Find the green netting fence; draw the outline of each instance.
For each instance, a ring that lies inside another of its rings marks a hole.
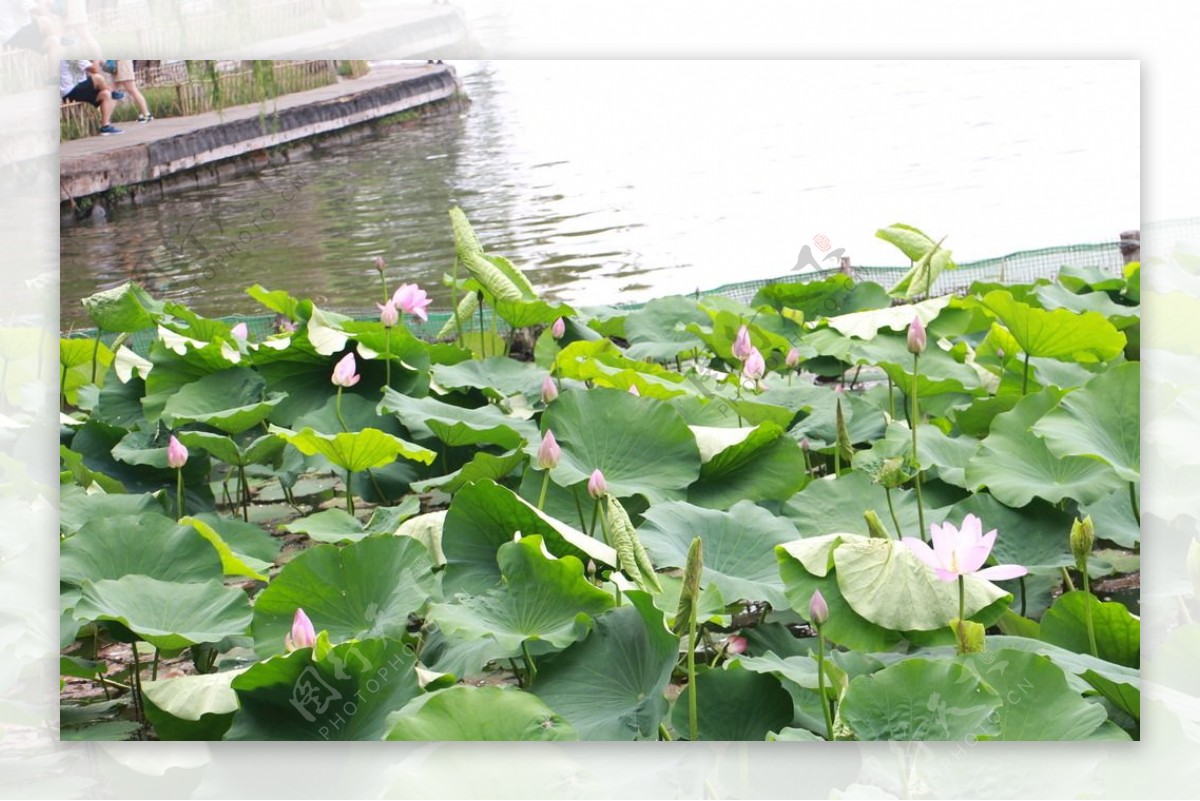
[[[929,295],[936,296],[965,292],[974,282],[992,282],[1008,284],[1031,283],[1040,278],[1053,279],[1064,266],[1092,266],[1120,275],[1126,260],[1121,247],[1136,248],[1137,239],[1126,240],[1053,247],[1019,252],[1000,257],[959,264],[955,270],[944,272],[934,283]],[[851,266],[847,272],[840,268],[806,272],[794,272],[781,277],[738,282],[695,293],[698,297],[718,295],[747,303],[764,287],[773,283],[798,283],[824,279],[839,274],[848,274],[857,281],[871,281],[889,288],[902,278],[909,266]],[[258,341],[278,331],[277,314],[233,315],[217,318],[229,324],[246,323],[251,340]],[[433,341],[452,315],[449,311],[430,313],[427,323],[409,319],[408,325],[414,336]],[[158,334],[153,328],[131,334],[124,344],[145,357]],[[503,320],[493,320],[490,309],[485,309],[482,322],[477,313],[464,330],[495,329],[503,335],[509,332]],[[353,310],[341,312],[357,320],[378,319],[377,310]],[[94,328],[63,332],[64,337],[92,339],[97,334]],[[644,301],[610,304],[618,309],[635,310],[645,305]],[[117,337],[106,333],[100,339],[110,345]]]

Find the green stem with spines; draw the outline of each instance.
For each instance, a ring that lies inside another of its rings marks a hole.
[[[834,740],[831,702],[825,691],[825,659],[824,638],[818,625],[817,629],[818,651],[817,657],[818,669],[818,690],[824,718],[826,725],[826,731],[827,741]]]
[[[548,489],[550,472],[548,469],[543,472],[543,480],[537,503],[537,508],[539,511],[543,510]]]
[[[184,515],[184,481],[181,467],[176,469],[177,475],[177,520],[181,519]]]
[[[1093,597],[1090,590],[1090,583],[1088,571],[1084,562],[1082,573],[1083,587],[1085,595],[1084,599],[1085,607],[1085,624],[1088,636],[1089,648],[1091,655],[1098,658],[1098,652],[1097,643],[1094,630],[1093,613],[1091,603]]]
[[[914,486],[918,503],[919,531],[919,539],[923,542],[927,540],[927,531],[925,521],[921,481],[921,472],[918,451],[918,434],[919,418],[918,396],[919,354],[913,353],[913,359],[914,369],[911,390],[911,404],[912,458],[916,471],[914,478]]]

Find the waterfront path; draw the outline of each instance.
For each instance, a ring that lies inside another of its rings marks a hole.
[[[267,102],[243,105],[191,116],[157,119],[148,124],[122,123],[123,135],[94,136],[62,143],[60,150],[60,201],[67,202],[118,187],[148,183],[300,139],[322,134],[451,98],[459,88],[453,69],[447,65],[418,63],[375,67],[366,75],[310,90],[288,94]]]

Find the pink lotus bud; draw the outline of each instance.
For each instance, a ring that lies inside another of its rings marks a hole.
[[[375,266],[378,271],[382,274],[384,271],[386,264],[384,259],[380,256],[376,256],[374,259]]]
[[[395,325],[399,319],[399,311],[394,300],[388,300],[387,304],[376,304],[380,311],[380,320],[384,326],[389,328]]]
[[[810,600],[808,617],[811,623],[819,629],[828,620],[829,614],[829,610],[826,602],[819,590],[815,590]]]
[[[361,377],[357,373],[356,364],[353,353],[347,353],[336,365],[331,378],[332,383],[337,386],[344,387],[350,387],[358,383]]]
[[[552,431],[547,430],[538,449],[538,462],[540,469],[547,470],[557,467],[561,456],[561,450],[554,437]]]
[[[640,397],[640,392],[635,384],[631,384],[628,390],[630,394],[636,397]]]
[[[917,355],[921,353],[925,350],[927,342],[925,329],[919,317],[915,316],[908,330],[907,347],[910,353]]]
[[[561,339],[565,334],[565,321],[561,316],[554,321],[551,327],[552,336],[556,339]]]
[[[392,301],[402,312],[413,315],[423,321],[428,319],[426,309],[432,302],[425,291],[415,284],[402,284],[394,293]]]
[[[803,451],[808,451],[811,446],[809,439],[807,437],[803,437],[800,443],[800,445]]]
[[[795,369],[800,364],[800,355],[798,349],[794,347],[791,347],[785,357],[785,365],[789,368]]]
[[[743,373],[747,379],[758,381],[757,380],[762,378],[765,373],[765,362],[763,357],[757,348],[752,347],[743,367]]]
[[[316,633],[313,625],[301,607],[296,609],[290,633],[285,638],[285,648],[289,651],[311,647],[316,643]]]
[[[175,469],[179,469],[185,466],[187,462],[189,454],[188,450],[173,434],[169,439],[167,450],[167,462],[169,467]]]
[[[748,329],[746,325],[742,325],[739,329],[732,347],[732,352],[735,357],[741,361],[745,361],[750,357],[753,350],[753,346],[749,334]]]
[[[748,646],[748,641],[745,637],[737,635],[732,635],[727,640],[726,649],[728,653],[741,654],[745,652]]]
[[[590,496],[596,499],[603,497],[608,491],[605,479],[601,471],[597,468],[590,476],[587,486],[587,490]]]
[[[244,321],[233,326],[231,330],[232,335],[236,340],[244,341],[248,339],[248,327]]]
[[[556,383],[550,375],[547,375],[542,382],[541,393],[541,398],[544,403],[549,404],[557,398],[559,393]]]

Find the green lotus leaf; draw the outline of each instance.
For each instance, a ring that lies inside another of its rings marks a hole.
[[[377,429],[368,428],[353,432],[342,432],[335,434],[325,434],[307,427],[298,432],[271,425],[270,432],[281,437],[305,455],[320,454],[339,467],[354,472],[389,465],[399,456],[426,464],[431,464],[436,457],[434,452]]]
[[[811,413],[795,424],[788,434],[798,442],[807,437],[812,448],[819,449],[831,446],[837,441],[836,407],[840,398],[844,418],[851,441],[856,444],[872,441],[883,435],[887,422],[883,412],[871,403],[852,394],[827,391],[824,396],[817,399],[811,408]]]
[[[1125,285],[1125,280],[1100,267],[1092,265],[1063,265],[1057,277],[1057,282],[1072,292],[1078,292],[1082,290],[1089,290],[1098,292],[1121,291]]]
[[[247,294],[267,308],[294,321],[298,321],[302,318],[300,312],[304,302],[293,297],[283,290],[277,290],[271,291],[267,290],[258,283],[246,289]]]
[[[153,725],[158,739],[166,741],[183,740],[220,740],[229,727],[238,708],[237,696],[229,684],[244,672],[244,668],[215,673],[181,676],[176,678],[143,682],[142,689],[146,703],[146,717]]]
[[[767,601],[776,609],[787,606],[773,547],[796,539],[795,529],[786,519],[777,517],[748,501],[741,501],[725,512],[700,508],[684,502],[668,502],[654,505],[645,514],[645,521],[637,531],[646,549],[660,568],[684,567],[692,539],[698,536],[702,540],[703,558],[702,586],[715,585],[728,603],[738,600]]]
[[[457,603],[432,604],[427,616],[447,637],[459,640],[491,640],[493,658],[514,657],[520,653],[522,643],[528,640],[543,640],[559,650],[580,639],[590,620],[616,604],[611,594],[591,584],[585,577],[583,564],[573,556],[554,558],[545,554],[542,537],[526,536],[516,542],[509,542],[498,549],[497,557],[503,583],[480,595],[462,597]]]
[[[688,501],[701,506],[724,509],[739,501],[786,500],[808,482],[804,453],[795,439],[785,436],[783,429],[769,421],[752,429],[703,428],[691,427],[701,451],[702,464],[699,479],[688,490]],[[712,453],[714,435],[730,431],[742,432],[743,437],[737,441],[720,439],[717,444],[718,450]],[[725,440],[731,444],[719,447]]]
[[[106,373],[98,394],[96,404],[92,411],[92,418],[108,424],[132,430],[149,428],[142,405],[142,399],[145,394],[145,380],[137,376],[131,376],[124,382],[119,379],[119,373],[116,379]],[[118,358],[128,350],[122,346],[118,351]],[[113,366],[112,371],[117,373],[117,367]]]
[[[874,509],[891,532],[895,526],[889,512],[887,493],[882,485],[873,483],[866,473],[856,470],[843,473],[835,479],[813,480],[782,507],[783,515],[793,523],[802,537],[812,537],[835,532],[848,532],[867,536],[869,531],[862,514],[867,509]],[[898,518],[902,536],[917,536],[919,529],[919,518],[914,491],[894,488],[891,492],[892,505]]]
[[[63,468],[60,474],[63,485],[73,480],[79,488],[88,489],[96,486],[105,493],[124,494],[127,490],[121,482],[101,471],[89,469],[84,463],[84,456],[73,451],[65,445],[60,445],[60,461]]]
[[[115,580],[127,575],[139,575],[167,582],[201,582],[220,579],[222,574],[221,558],[211,544],[187,525],[158,514],[142,513],[95,517],[84,524],[75,535],[63,541],[61,547],[60,580],[80,586],[86,581]]]
[[[127,282],[117,287],[96,293],[83,299],[82,303],[89,316],[100,330],[112,332],[135,332],[154,327],[164,314],[164,304],[155,300],[140,286],[131,282]]]
[[[177,426],[187,423],[202,423],[215,427],[228,434],[238,434],[262,423],[285,396],[279,393],[266,394],[265,381],[254,370],[238,367],[203,376],[182,386],[167,400],[162,409],[161,418],[168,426]]]
[[[823,741],[823,738],[806,729],[790,727],[785,727],[776,733],[769,733],[766,739],[769,741],[775,741],[786,742],[790,741],[807,742],[818,742]]]
[[[1033,432],[1033,427],[1061,399],[1062,391],[1049,388],[1022,398],[1011,410],[995,416],[989,434],[966,468],[967,487],[976,489],[984,485],[996,499],[1011,507],[1026,506],[1035,496],[1054,503],[1069,497],[1086,504],[1099,500],[1121,486],[1121,480],[1108,466],[1096,460],[1079,456],[1058,457],[1049,448],[1044,440]]]
[[[300,533],[317,542],[330,543],[356,542],[365,538],[371,534],[357,518],[340,508],[331,508],[308,515],[281,526],[283,530],[293,533]]]
[[[997,692],[1003,703],[998,710],[1000,732],[994,739],[1014,741],[1062,741],[1086,739],[1108,719],[1103,705],[1085,699],[1069,685],[1065,673],[1047,657],[1025,651],[1002,649],[968,656],[967,661],[991,688]]]
[[[1137,667],[1140,662],[1140,619],[1130,613],[1124,605],[1116,602],[1102,602],[1090,593],[1077,590],[1061,595],[1041,618],[1040,637],[1045,641],[1079,653],[1091,653],[1086,624],[1086,606],[1090,606],[1097,648],[1097,656],[1103,660],[1130,667]]]
[[[980,446],[980,441],[965,435],[950,437],[935,425],[923,424],[918,427],[917,460],[922,470],[936,469],[938,478],[948,484],[966,488],[965,470],[968,463]],[[908,425],[894,421],[888,425],[884,438],[876,440],[870,449],[858,452],[853,461],[855,468],[860,470],[860,460],[869,460],[868,453],[881,460],[891,457],[904,457],[907,462],[912,456],[912,432]]]
[[[629,314],[625,321],[625,337],[630,344],[627,353],[631,358],[663,361],[674,359],[682,353],[700,349],[703,345],[702,339],[686,329],[690,323],[705,325],[710,322],[709,315],[697,307],[696,299],[679,296],[669,296],[652,300],[640,309]]]
[[[608,387],[627,391],[630,386],[636,385],[644,397],[664,399],[699,391],[680,374],[650,362],[636,360],[625,355],[609,339],[575,341],[566,346],[556,355],[553,365],[555,374],[558,378],[592,382],[598,386]]]
[[[677,412],[667,404],[651,398],[640,398],[617,390],[595,389],[588,391],[564,391],[542,416],[542,430],[552,430],[562,451],[561,462],[551,472],[552,479],[561,486],[569,486],[588,479],[594,470],[601,469],[610,492],[621,498],[639,494],[654,502],[682,497],[686,487],[695,481],[700,471],[699,451],[694,436]]]
[[[395,536],[403,536],[412,538],[424,545],[434,557],[435,565],[439,567],[446,565],[446,559],[441,546],[444,524],[447,514],[447,510],[440,510],[415,516],[403,522],[394,532]]]
[[[104,492],[89,493],[78,487],[63,486],[60,493],[59,518],[60,531],[65,535],[72,535],[92,520],[121,515],[132,515],[157,514],[167,519],[162,501],[157,494],[111,494]]]
[[[162,580],[131,573],[115,580],[85,581],[82,586],[82,597],[75,608],[75,616],[82,620],[112,620],[120,623],[144,640],[164,650],[176,650],[198,643],[208,643],[243,634],[251,622],[250,602],[243,590],[227,588],[217,579],[193,584]]]
[[[854,312],[833,317],[828,320],[828,327],[847,337],[855,337],[862,340],[872,340],[880,331],[887,330],[898,332],[906,332],[914,317],[919,317],[927,329],[953,299],[952,295],[941,296],[916,303]]]
[[[446,475],[431,479],[411,483],[411,491],[422,493],[435,488],[452,495],[469,483],[485,480],[498,481],[511,473],[517,468],[527,462],[527,455],[522,450],[513,450],[500,455],[495,455],[480,451],[475,453],[469,462],[461,468]]]
[[[664,693],[678,658],[679,640],[665,626],[662,612],[654,607],[648,594],[631,590],[624,596],[631,604],[610,610],[595,618],[593,630],[586,639],[569,647],[539,672],[532,691],[571,724],[581,740],[637,740],[656,739],[658,727],[667,714],[668,706]]]
[[[791,698],[774,675],[751,672],[734,665],[724,669],[712,669],[697,673],[694,686],[687,687],[676,701],[671,718],[679,739],[688,739],[690,732],[689,712],[690,694],[696,693],[698,728],[697,741],[764,741],[770,732],[777,732],[791,723],[793,715]]]
[[[1138,547],[1141,537],[1140,524],[1133,514],[1130,494],[1127,487],[1115,491],[1093,503],[1085,505],[1080,509],[1079,517],[1089,516],[1093,517],[1096,538],[1111,541],[1124,548],[1132,549]]]
[[[288,562],[267,588],[256,598],[252,628],[255,652],[261,657],[283,653],[296,608],[303,608],[317,631],[327,631],[332,642],[375,637],[402,638],[406,632],[409,615],[418,611],[437,590],[437,578],[433,573],[433,559],[423,545],[409,537],[375,536],[340,548],[324,544],[307,549]]]
[[[1096,312],[1107,318],[1119,331],[1140,322],[1140,307],[1123,305],[1113,302],[1107,292],[1098,291],[1075,294],[1060,284],[1047,284],[1036,288],[1035,293],[1044,308],[1048,310],[1063,308],[1076,312]]]
[[[525,443],[540,439],[535,425],[527,420],[505,414],[497,406],[489,405],[476,409],[468,409],[441,402],[431,397],[415,398],[386,389],[378,408],[380,413],[389,412],[395,414],[414,436],[420,438],[435,436],[450,446],[477,445],[497,445],[507,450],[516,448]]]
[[[796,283],[772,283],[760,289],[751,302],[751,306],[769,305],[779,313],[787,309],[800,312],[804,321],[835,317],[863,311],[888,307],[891,299],[883,287],[872,282],[855,283],[848,275],[837,275],[829,278]]]
[[[839,707],[839,717],[861,741],[893,740],[908,741],[962,741],[982,735],[998,736],[1000,728],[995,716],[1002,703],[1001,696],[970,669],[959,663],[910,658],[869,675],[859,676],[851,681]]]
[[[981,303],[1001,320],[1020,345],[1023,351],[1031,356],[1081,362],[1107,361],[1119,355],[1125,347],[1126,339],[1103,315],[1096,312],[1077,313],[1066,309],[1047,311],[1016,300],[1010,291],[996,290],[985,294]]]
[[[571,725],[536,696],[518,689],[487,686],[458,685],[416,698],[391,718],[394,723],[386,738],[390,740],[419,741],[558,741],[579,739]]]
[[[537,325],[547,325],[562,317],[572,316],[577,314],[572,307],[564,303],[549,302],[539,299],[535,300],[519,300],[511,301],[497,300],[495,304],[496,314],[513,328],[522,328]]]
[[[213,547],[220,557],[223,573],[230,576],[242,576],[264,582],[268,581],[267,572],[272,565],[271,561],[261,560],[247,554],[239,553],[225,540],[220,532],[206,521],[197,518],[185,516],[178,521],[182,525],[190,525]]]
[[[225,740],[312,740],[319,741],[380,740],[390,728],[388,716],[421,693],[411,648],[398,640],[374,638],[336,645],[320,658],[314,657],[314,649],[306,648],[259,662],[235,678],[231,684],[240,704]]]
[[[446,516],[441,541],[446,560],[445,587],[448,594],[463,592],[480,593],[492,587],[502,577],[496,562],[497,551],[517,533],[542,536],[548,549],[557,556],[573,556],[581,560],[589,559],[615,568],[618,558],[612,548],[544,513],[509,489],[489,481],[480,481],[466,486],[457,493]]]
[[[190,449],[195,448],[206,451],[219,461],[232,465],[266,464],[275,461],[284,449],[287,442],[272,432],[256,438],[244,445],[239,445],[231,436],[201,431],[184,431],[176,435],[180,442]]]
[[[93,339],[60,339],[60,377],[61,391],[66,397],[68,403],[76,406],[79,402],[79,389],[103,382],[106,373],[114,358],[111,350],[102,343],[98,343]],[[96,382],[92,381],[92,369],[93,353],[96,359]]]
[[[1123,480],[1137,482],[1140,477],[1140,364],[1126,363],[1111,368],[1093,378],[1081,389],[1068,393],[1057,406],[1049,411],[1033,425],[1033,432],[1042,437],[1051,452],[1060,457],[1087,457],[1100,460],[1110,465]]]
[[[980,378],[978,373],[968,365],[961,363],[949,352],[931,344],[919,358],[917,386],[921,398],[927,398],[942,393],[974,394],[980,387]],[[913,365],[912,354],[908,351],[906,335],[889,333],[880,334],[868,342],[855,343],[853,362],[878,365],[896,385],[898,391],[908,394],[912,385]]]
[[[437,385],[450,389],[476,388],[495,400],[502,400],[516,394],[521,394],[531,402],[540,397],[542,382],[549,372],[534,364],[505,357],[490,357],[482,360],[470,360],[451,365],[435,365],[432,369],[432,378]]]

